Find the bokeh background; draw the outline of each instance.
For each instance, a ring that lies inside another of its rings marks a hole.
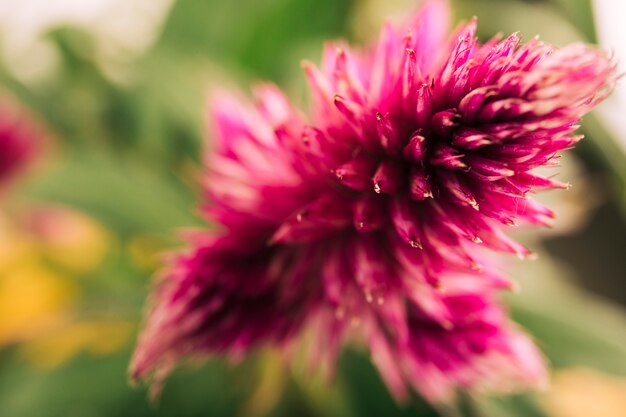
[[[541,195],[560,215],[553,230],[521,232],[519,236],[540,255],[537,261],[509,261],[508,268],[523,290],[507,296],[514,318],[530,330],[554,367],[552,387],[546,392],[504,397],[478,398],[462,396],[457,407],[433,409],[417,397],[401,408],[395,404],[359,346],[345,351],[333,384],[311,376],[297,364],[285,369],[274,352],[264,349],[236,367],[216,357],[199,368],[185,367],[170,379],[158,404],[148,402],[145,387],[129,387],[126,371],[147,293],[163,252],[181,245],[174,230],[202,225],[193,207],[199,198],[198,179],[206,138],[203,109],[207,95],[213,88],[246,88],[260,79],[277,82],[301,106],[307,97],[299,62],[303,58],[319,60],[323,39],[342,37],[361,44],[378,32],[385,15],[398,19],[415,8],[419,0],[88,0],[0,0],[0,96],[20,104],[47,132],[37,139],[37,161],[3,193],[0,211],[0,417],[197,416],[312,416],[626,417],[626,127],[621,125],[626,107],[624,87],[582,124],[587,140],[563,159],[558,178],[574,183],[572,190]],[[497,32],[521,32],[527,40],[538,33],[545,40],[560,45],[575,41],[600,42],[619,56],[626,46],[622,17],[626,14],[622,0],[453,0],[455,21],[478,15],[480,36],[485,39]]]

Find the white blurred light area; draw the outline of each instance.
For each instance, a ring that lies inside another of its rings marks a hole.
[[[21,79],[26,80],[35,79],[49,71],[55,64],[54,50],[41,38],[45,32],[59,26],[71,26],[85,30],[92,34],[96,42],[96,53],[103,62],[123,61],[139,54],[154,41],[173,0],[0,0],[0,46],[3,59],[9,68]]]
[[[595,21],[600,44],[614,53],[619,63],[620,72],[626,75],[626,24],[623,20],[626,16],[626,0],[594,0]],[[614,137],[618,140],[622,150],[626,153],[626,128],[625,124],[626,104],[626,79],[621,78],[614,93],[599,109],[599,114],[608,125]]]

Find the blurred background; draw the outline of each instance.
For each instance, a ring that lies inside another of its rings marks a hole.
[[[377,33],[386,15],[398,19],[415,8],[419,0],[240,0],[236,2],[209,0],[0,0],[0,100],[9,102],[40,127],[35,161],[1,193],[0,217],[0,416],[23,417],[82,416],[317,416],[626,417],[626,129],[622,124],[626,100],[624,85],[582,125],[587,139],[563,159],[558,178],[575,184],[571,190],[540,195],[559,215],[554,229],[519,233],[521,238],[540,255],[538,261],[510,261],[508,268],[523,290],[507,297],[514,318],[531,331],[553,366],[552,386],[547,392],[506,397],[462,398],[457,409],[432,409],[417,397],[404,407],[396,406],[363,351],[356,347],[344,352],[334,384],[311,378],[297,366],[284,370],[273,352],[263,350],[237,367],[215,358],[199,369],[184,368],[171,377],[158,404],[148,403],[145,387],[129,387],[126,371],[145,300],[162,251],[181,245],[173,230],[203,225],[195,213],[204,138],[203,107],[208,92],[217,87],[245,89],[262,78],[279,84],[299,106],[305,104],[306,94],[300,59],[319,60],[323,39],[342,37],[361,44]],[[455,22],[478,15],[480,38],[519,30],[527,40],[539,33],[544,40],[561,45],[577,41],[600,43],[626,62],[625,3],[617,0],[453,0]]]

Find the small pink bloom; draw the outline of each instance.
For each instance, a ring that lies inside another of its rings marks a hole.
[[[344,45],[326,44],[321,70],[308,63],[303,64],[313,95],[313,119],[308,123],[274,86],[262,86],[257,92],[257,105],[252,109],[223,94],[211,105],[215,144],[207,159],[206,191],[208,202],[203,209],[208,220],[219,225],[217,232],[199,232],[189,239],[191,250],[172,259],[159,284],[131,368],[134,379],[154,375],[157,385],[182,357],[223,353],[239,358],[255,347],[267,343],[285,348],[306,326],[315,336],[316,344],[309,349],[312,363],[331,369],[344,340],[358,338],[369,346],[372,357],[393,394],[402,400],[410,386],[432,401],[450,400],[457,389],[508,390],[542,385],[545,377],[543,359],[526,335],[509,322],[497,299],[497,292],[510,286],[497,271],[490,250],[528,256],[530,251],[506,235],[505,229],[518,224],[546,225],[555,214],[530,198],[537,188],[563,188],[567,185],[533,174],[533,168],[555,164],[558,152],[571,147],[581,138],[573,134],[581,117],[609,93],[615,78],[615,64],[601,51],[578,44],[559,49],[534,40],[522,45],[517,35],[480,44],[475,37],[475,20],[463,26],[447,41],[447,2],[432,0],[401,30],[387,24],[377,45],[357,54]]]
[[[32,118],[28,115],[17,105],[3,98],[0,102],[0,187],[7,183],[27,162],[33,156],[35,149],[35,145],[40,135],[40,130]]]

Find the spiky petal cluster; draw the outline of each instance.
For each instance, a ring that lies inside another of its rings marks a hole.
[[[36,140],[39,135],[38,129],[31,117],[27,116],[20,108],[13,103],[3,98],[0,102],[0,189],[6,182],[33,156]]]
[[[220,230],[200,232],[190,238],[191,250],[174,257],[159,286],[132,364],[133,378],[154,374],[159,382],[182,357],[224,353],[238,358],[260,343],[285,347],[306,327],[316,336],[310,350],[313,364],[333,364],[341,344],[349,335],[361,337],[392,393],[401,400],[410,386],[432,401],[449,399],[457,389],[512,389],[540,384],[544,377],[543,360],[529,339],[509,321],[497,300],[497,292],[510,284],[495,269],[490,249],[525,256],[530,252],[503,232],[516,223],[546,224],[554,214],[529,197],[535,189],[566,187],[562,184],[532,173],[533,168],[555,164],[557,152],[570,147],[580,138],[573,135],[579,118],[607,94],[614,80],[614,65],[602,52],[580,44],[558,49],[533,40],[522,46],[517,35],[480,44],[475,38],[475,21],[463,26],[447,41],[447,4],[431,0],[404,29],[386,26],[377,45],[361,54],[328,43],[320,70],[305,62],[304,66],[314,97],[314,119],[308,124],[275,87],[263,86],[257,92],[257,106],[250,109],[229,96],[220,94],[212,106],[216,144],[207,161],[206,191],[210,201],[204,209],[208,219],[222,226]]]

